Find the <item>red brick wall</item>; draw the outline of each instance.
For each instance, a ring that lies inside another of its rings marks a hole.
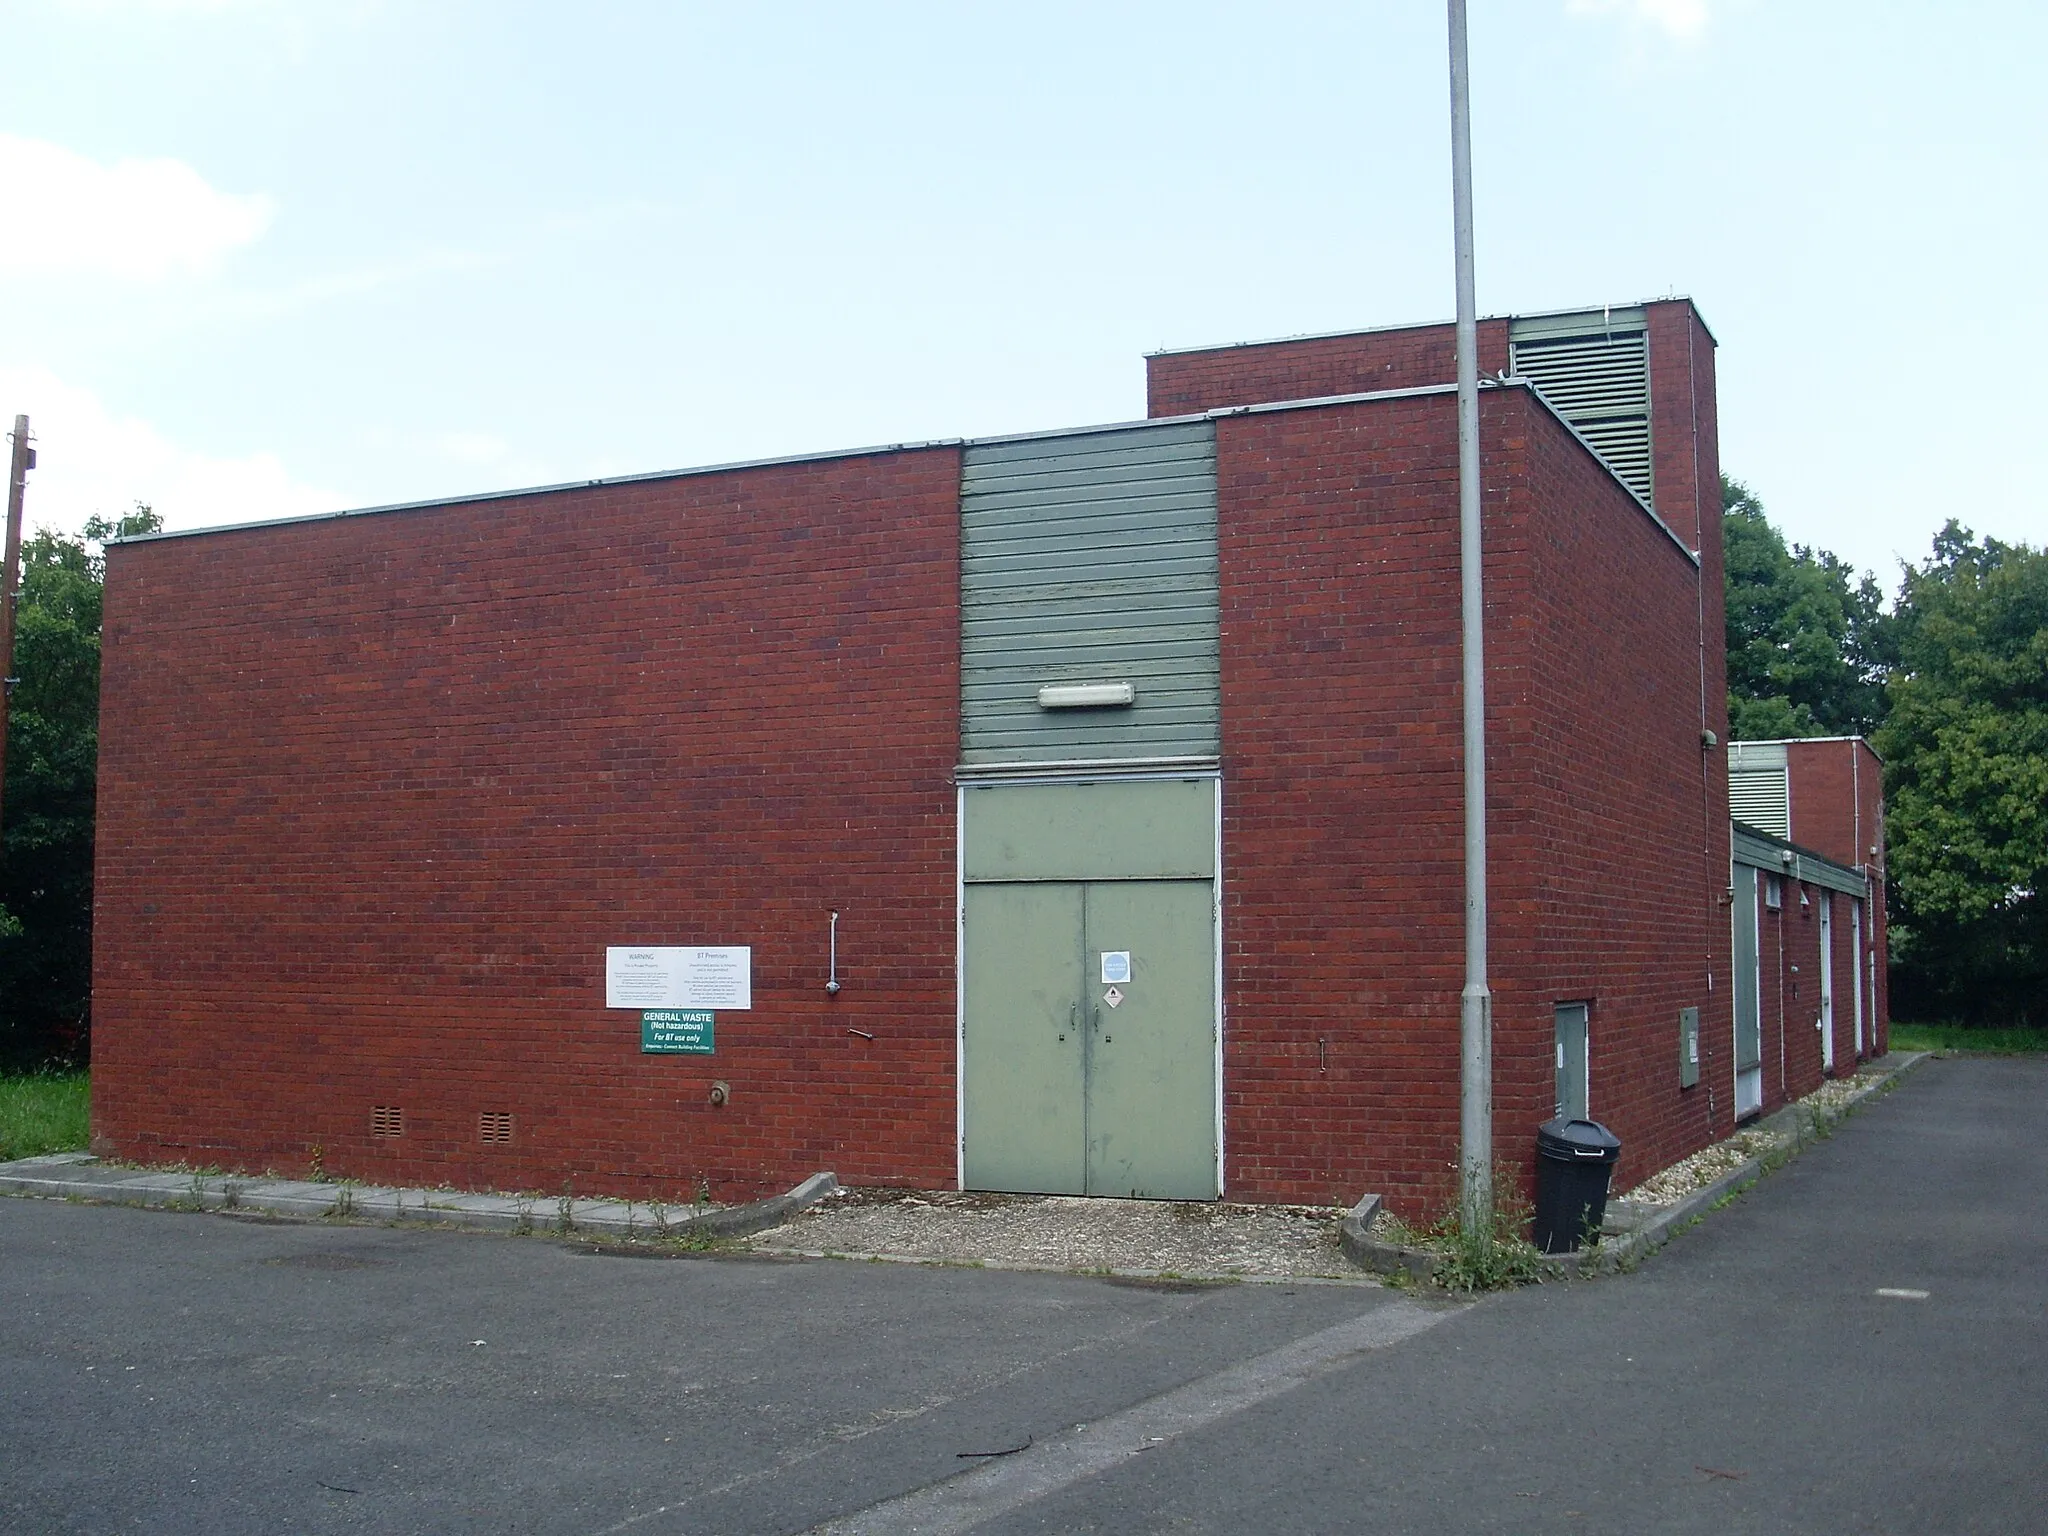
[[[958,749],[957,452],[932,450],[756,468],[117,547],[108,589],[96,964],[96,1135],[103,1149],[147,1159],[327,1172],[363,1178],[674,1196],[746,1194],[828,1166],[850,1180],[949,1184],[954,1176],[954,765]],[[1455,398],[1449,392],[1219,420],[1225,836],[1226,1192],[1240,1198],[1348,1200],[1376,1188],[1412,1217],[1440,1210],[1455,1186],[1463,900]],[[1718,521],[1708,515],[1700,570],[1526,390],[1485,393],[1490,777],[1497,1150],[1520,1173],[1552,1104],[1552,1007],[1592,1002],[1594,1112],[1624,1136],[1623,1185],[1726,1129],[1729,1039],[1726,778],[1702,761],[1701,721],[1723,736]],[[756,1009],[721,1017],[716,1057],[642,1057],[634,1015],[602,1008],[602,951],[616,942],[752,943]],[[1407,354],[1290,342],[1268,361],[1311,394],[1430,382],[1443,329],[1395,333]],[[1659,505],[1716,482],[1710,429],[1667,472],[1659,436]],[[1678,1008],[1704,1008],[1702,1087],[1677,1089]],[[823,994],[827,911],[840,910],[845,993]],[[1711,407],[1711,351],[1692,339],[1684,376]],[[478,1142],[479,1113],[515,1116],[510,1147]],[[405,1109],[404,1138],[369,1136],[375,1105]],[[1660,380],[1676,354],[1667,326],[1652,338]],[[714,1077],[733,1085],[727,1109],[705,1101]]]
[[[1769,871],[1760,871],[1758,880],[1761,1036],[1763,1079],[1762,1113],[1767,1114],[1818,1089],[1826,1079],[1821,1029],[1821,904],[1834,899],[1833,933],[1835,1018],[1835,1073],[1845,1076],[1855,1065],[1852,1002],[1850,900],[1821,886],[1782,877],[1782,907],[1774,911],[1765,904]]]
[[[1676,300],[1645,304],[1651,375],[1654,505],[1689,548],[1699,549],[1703,527],[1715,546],[1715,574],[1719,571],[1719,521],[1720,503],[1714,342],[1690,301]],[[1717,627],[1707,632],[1718,637],[1723,632]]]
[[[1455,383],[1455,334],[1452,325],[1433,325],[1151,355],[1147,357],[1148,415],[1158,417],[1192,414],[1224,407]],[[1478,324],[1479,370],[1484,377],[1507,369],[1508,333],[1505,319],[1487,319]]]
[[[1729,828],[1719,754],[1702,749],[1702,721],[1724,715],[1718,670],[1701,677],[1702,584],[1711,579],[1544,409],[1520,392],[1528,450],[1535,649],[1530,709],[1530,818],[1537,831],[1525,901],[1537,928],[1528,959],[1526,1081],[1496,1070],[1500,1117],[1523,1152],[1554,1103],[1550,1013],[1556,1002],[1589,1001],[1590,1111],[1624,1141],[1616,1188],[1626,1188],[1732,1128],[1732,937],[1721,897],[1728,880]],[[1680,1009],[1701,1008],[1701,1074],[1696,1087],[1679,1087]]]
[[[1226,1191],[1235,1198],[1354,1200],[1365,1190],[1384,1190],[1411,1216],[1441,1201],[1458,1139],[1458,996],[1462,981],[1458,546],[1454,399],[1434,397],[1220,419],[1218,429],[1223,717]]]
[[[1884,861],[1882,763],[1866,741],[1854,738],[1787,743],[1791,841],[1840,863],[1870,871],[1872,912],[1877,932],[1874,1013],[1881,1042],[1888,1033],[1885,965]],[[1873,1007],[1869,972],[1865,974],[1865,1009]]]
[[[954,1156],[954,795],[958,703],[957,452],[933,449],[692,476],[121,546],[110,551],[100,781],[94,1025],[96,1145],[121,1156],[303,1173],[315,1157],[335,1176],[682,1198],[746,1193],[828,1167],[851,1179],[950,1183]],[[755,1008],[719,1016],[714,1057],[642,1056],[635,1014],[603,1007],[604,948],[627,942],[752,944]],[[839,909],[843,993],[825,995],[828,910]],[[511,1146],[479,1143],[479,1113],[515,1116]],[[376,1105],[404,1109],[403,1138],[370,1137]],[[712,1079],[731,1082],[729,1107],[707,1104]]]
[[[1162,417],[1252,404],[1455,383],[1455,326],[1435,324],[1157,354],[1147,357],[1148,415]],[[1689,299],[1645,303],[1651,377],[1654,505],[1689,549],[1699,549],[1703,526],[1718,547],[1719,471],[1713,340]],[[1509,319],[1491,318],[1478,322],[1478,366],[1483,378],[1509,366]]]
[[[1378,1189],[1408,1216],[1435,1214],[1455,1190],[1463,899],[1455,398],[1442,395],[1224,418],[1218,422],[1223,634],[1227,1189],[1235,1197],[1344,1200]],[[1677,1088],[1678,1008],[1703,1005],[1726,1071],[1727,995],[1705,989],[1710,964],[1726,977],[1726,806],[1701,787],[1697,571],[1684,553],[1526,391],[1483,394],[1487,525],[1489,802],[1497,1150],[1506,1166],[1527,1174],[1536,1126],[1553,1112],[1552,1009],[1558,1001],[1593,1001],[1595,1107],[1629,1142],[1622,1176],[1646,1174],[1708,1138],[1707,1094]]]

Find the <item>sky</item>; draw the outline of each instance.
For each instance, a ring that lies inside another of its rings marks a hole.
[[[1146,350],[1444,319],[1453,312],[1445,8],[1431,0],[1248,4],[532,4],[501,0],[0,0],[0,415],[29,414],[41,461],[29,480],[28,525],[70,530],[146,501],[176,529],[857,446],[1020,432],[1142,417]],[[1889,590],[1948,517],[2009,541],[2048,540],[2048,435],[2012,369],[2048,351],[2040,253],[2048,243],[2048,6],[1774,0],[1471,0],[1478,305],[1492,315],[1690,294],[1717,337],[1722,466],[1754,488],[1785,535],[1874,571]]]

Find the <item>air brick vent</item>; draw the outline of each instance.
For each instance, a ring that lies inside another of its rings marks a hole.
[[[510,1144],[514,1138],[514,1116],[508,1112],[482,1112],[478,1118],[480,1141],[493,1144]]]
[[[404,1114],[402,1108],[397,1106],[374,1106],[371,1112],[370,1131],[373,1137],[395,1138],[404,1135]]]

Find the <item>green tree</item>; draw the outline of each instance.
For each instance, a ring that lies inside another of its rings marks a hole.
[[[92,877],[104,543],[114,537],[161,530],[161,520],[150,508],[142,505],[115,521],[93,517],[79,538],[42,530],[24,542],[7,741],[4,806],[0,806],[0,1065],[22,1066],[85,1061],[89,1050]]]
[[[1731,737],[1738,740],[1870,733],[1884,715],[1883,679],[1890,659],[1889,627],[1879,586],[1870,573],[1858,578],[1852,567],[1828,551],[1787,544],[1747,485],[1722,477],[1726,574],[1726,636]]]
[[[1906,572],[1896,613],[1899,660],[1889,682],[1890,713],[1875,742],[1886,761],[1888,873],[1892,889],[1894,1008],[1901,1016],[2036,1024],[2048,1021],[2048,551],[1983,539],[1952,520],[1934,540],[1932,557]]]

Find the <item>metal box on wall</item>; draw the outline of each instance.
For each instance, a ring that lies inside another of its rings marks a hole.
[[[1697,1006],[1684,1008],[1679,1011],[1679,1079],[1681,1088],[1694,1086],[1699,1082],[1700,1068],[1699,1054],[1700,1010]]]

